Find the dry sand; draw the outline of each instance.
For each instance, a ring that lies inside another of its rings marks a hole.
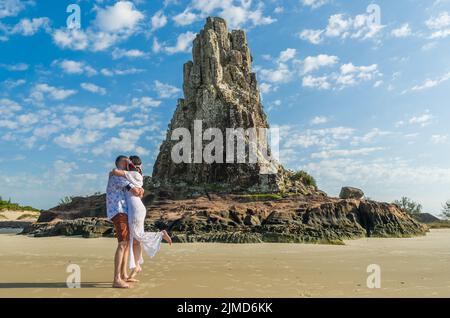
[[[57,237],[49,238],[33,238],[8,234],[0,234],[0,297],[215,297],[450,297],[450,229],[431,231],[427,236],[408,239],[365,239],[349,241],[343,246],[271,244],[241,245],[223,244],[176,244],[171,247],[165,244],[154,259],[145,258],[144,270],[140,277],[141,282],[129,290],[119,290],[110,288],[112,272],[112,259],[116,243],[114,239],[92,239]],[[66,266],[72,262],[81,266],[82,289],[66,289]],[[380,264],[382,289],[370,289],[366,287],[367,269],[368,264]]]
[[[0,217],[0,221],[15,221],[19,219],[21,217],[20,221],[36,221],[39,216],[40,213],[35,211],[18,211],[2,210],[0,213],[3,217]]]

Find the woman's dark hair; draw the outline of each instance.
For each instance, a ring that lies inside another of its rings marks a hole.
[[[130,165],[129,166],[129,170],[132,171],[137,171],[142,174],[142,169],[139,167],[142,165],[142,161],[141,161],[140,157],[136,156],[130,156],[129,159],[130,160],[132,164]]]

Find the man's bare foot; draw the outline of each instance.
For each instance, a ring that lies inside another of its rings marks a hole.
[[[131,286],[122,280],[116,280],[115,282],[114,280],[112,287],[114,288],[129,289],[130,287]]]
[[[127,282],[134,283],[138,283],[139,281],[139,280],[131,277],[127,279]]]
[[[161,231],[162,235],[162,238],[168,243],[170,244],[168,245],[172,245],[172,240],[170,236],[168,234],[166,230],[162,230],[164,231]]]

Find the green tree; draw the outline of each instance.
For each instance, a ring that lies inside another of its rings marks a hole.
[[[412,199],[405,197],[403,197],[399,200],[397,200],[393,202],[394,204],[398,205],[401,209],[409,214],[421,214],[422,212],[422,205],[418,203],[413,201]]]
[[[442,211],[442,212],[441,216],[445,218],[446,219],[450,219],[450,200],[447,201],[447,202],[443,204]]]

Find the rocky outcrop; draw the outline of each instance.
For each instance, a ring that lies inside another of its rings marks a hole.
[[[444,221],[429,213],[421,213],[419,214],[415,214],[411,215],[413,218],[419,222],[426,224],[429,223],[438,223]]]
[[[362,199],[364,196],[364,192],[360,189],[352,187],[343,187],[341,190],[339,197],[342,199]]]
[[[249,129],[265,129],[269,128],[262,104],[255,74],[252,70],[252,59],[245,32],[241,30],[234,30],[229,34],[225,20],[211,16],[194,41],[192,50],[193,60],[184,64],[183,90],[184,98],[179,100],[168,129],[166,138],[162,145],[154,167],[153,176],[155,182],[165,185],[172,184],[198,185],[207,184],[218,184],[232,191],[277,192],[281,190],[291,189],[304,194],[315,192],[315,188],[308,187],[301,183],[289,180],[283,167],[270,157],[271,153],[264,133],[257,131],[257,139],[264,147],[258,148],[251,141],[252,134],[244,134],[239,139],[245,146],[245,154],[241,161],[238,160],[237,146],[232,150],[227,142],[227,129],[241,129],[245,132]],[[188,159],[181,163],[173,162],[172,151],[180,139],[172,140],[173,134],[177,129],[184,129],[191,137],[189,150],[185,152]],[[205,160],[203,151],[214,154],[212,163]],[[250,149],[254,149],[257,160],[251,160]],[[211,133],[219,131],[221,135],[206,136],[208,129]],[[195,151],[195,144],[200,144],[200,153]]]
[[[207,195],[196,195],[186,199],[174,199],[175,195],[166,190],[160,190],[164,193],[152,193],[156,199],[149,203],[146,224],[147,230],[167,229],[173,237],[175,242],[217,242],[240,243],[275,242],[292,243],[321,243],[342,244],[343,239],[351,239],[369,236],[382,237],[405,237],[426,234],[427,228],[393,205],[364,200],[344,200],[319,196],[308,196],[298,195],[275,198],[270,196],[260,197],[245,195],[220,195],[211,193]],[[36,223],[24,230],[23,234],[39,236],[68,235],[80,235],[87,237],[113,236],[113,226],[108,220],[96,218],[86,218],[61,220],[63,213],[51,222]]]
[[[106,218],[106,198],[105,194],[104,194],[87,197],[73,197],[70,203],[62,204],[48,210],[41,212],[37,222],[50,222],[56,218],[69,219],[74,219],[90,217],[95,217]]]
[[[35,222],[29,221],[19,221],[13,220],[11,221],[0,221],[0,229],[10,228],[13,229],[21,229],[29,226]]]

